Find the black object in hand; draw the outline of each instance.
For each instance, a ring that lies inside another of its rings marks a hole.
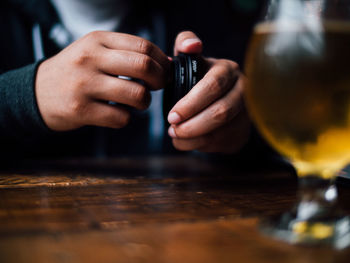
[[[177,56],[173,57],[172,70],[172,78],[170,82],[166,87],[164,91],[163,98],[163,116],[166,121],[169,112],[175,104],[191,90],[193,86],[195,86],[204,75],[203,62],[200,56],[196,55],[190,55],[181,53]]]

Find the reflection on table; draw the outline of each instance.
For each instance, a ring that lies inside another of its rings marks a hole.
[[[350,250],[337,251],[327,248],[303,247],[293,246],[264,237],[258,230],[258,221],[265,217],[278,214],[289,208],[295,200],[296,190],[296,180],[294,172],[290,167],[281,165],[238,165],[227,162],[209,161],[203,158],[187,157],[150,157],[148,158],[119,158],[102,160],[84,159],[53,161],[26,161],[14,168],[3,169],[0,173],[0,262],[185,262],[347,262],[350,257]],[[346,186],[340,186],[340,201],[344,209],[350,213],[350,189]]]

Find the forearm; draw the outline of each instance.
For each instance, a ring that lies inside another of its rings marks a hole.
[[[36,139],[42,135],[50,132],[42,120],[39,112],[36,101],[34,87],[37,68],[39,63],[35,63],[22,68],[9,71],[0,75],[0,133],[2,140],[11,139],[9,140],[24,141],[31,141]]]

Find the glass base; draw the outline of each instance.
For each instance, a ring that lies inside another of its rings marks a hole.
[[[342,216],[328,217],[324,219],[320,218],[316,220],[301,220],[296,217],[295,213],[284,213],[282,216],[265,220],[260,223],[260,230],[267,236],[293,244],[301,245],[324,246],[329,246],[340,250],[350,246],[350,216]]]

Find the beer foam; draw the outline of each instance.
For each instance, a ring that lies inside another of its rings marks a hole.
[[[337,20],[326,20],[321,23],[313,24],[306,22],[300,21],[302,22],[295,22],[287,21],[281,20],[283,21],[269,22],[263,22],[256,25],[253,32],[260,34],[265,34],[277,32],[284,32],[307,31],[316,31],[321,32],[326,31],[350,33],[350,21],[346,22]]]

